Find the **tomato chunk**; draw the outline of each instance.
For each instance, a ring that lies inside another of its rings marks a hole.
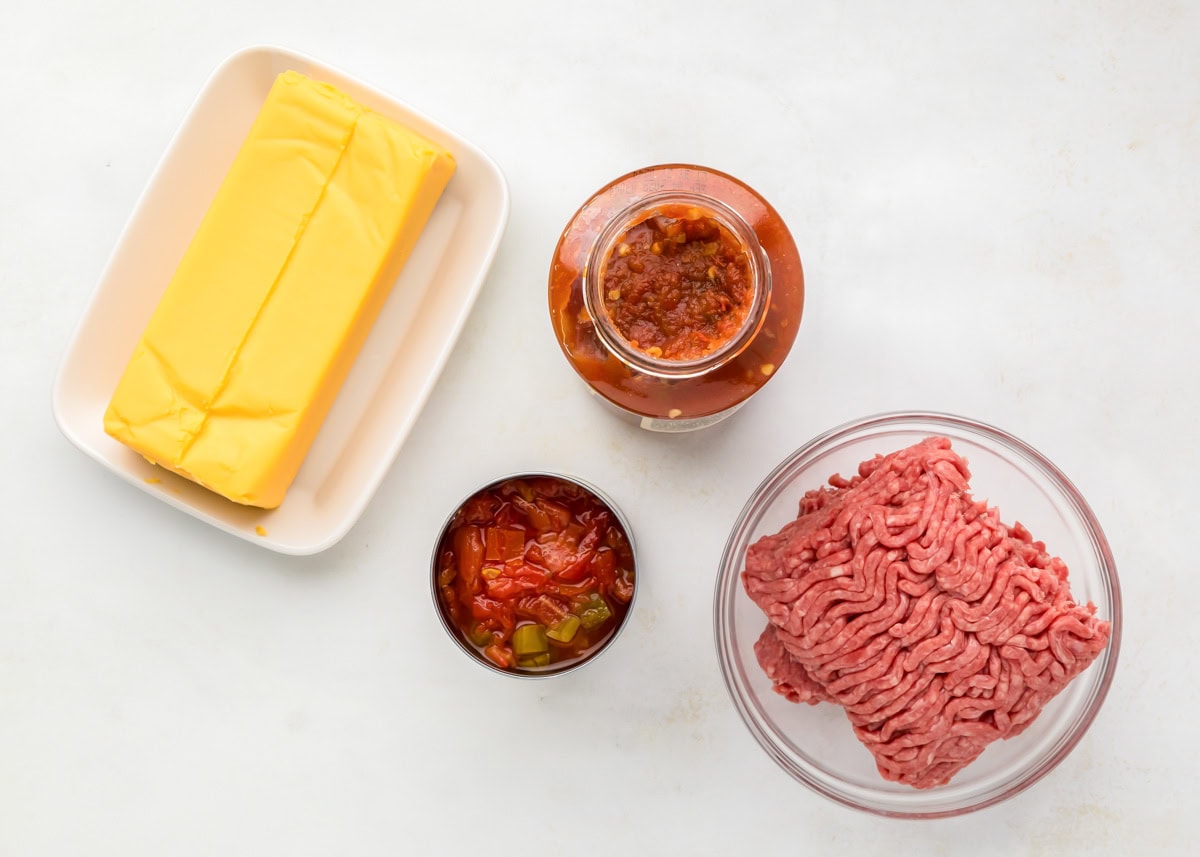
[[[508,527],[488,527],[485,532],[486,542],[484,558],[490,561],[507,561],[522,558],[525,548],[525,534],[524,530]]]
[[[455,531],[453,543],[453,549],[457,571],[457,583],[461,596],[468,598],[480,592],[480,573],[483,563],[483,543],[479,528],[468,524]]]

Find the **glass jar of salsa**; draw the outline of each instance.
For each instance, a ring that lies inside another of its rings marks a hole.
[[[556,247],[549,278],[550,315],[558,341],[570,364],[597,395],[623,415],[649,430],[677,432],[700,429],[728,417],[769,380],[785,359],[795,339],[803,308],[803,271],[794,240],[778,213],[755,191],[731,176],[703,167],[676,164],[651,167],[625,175],[594,194],[573,216]]]

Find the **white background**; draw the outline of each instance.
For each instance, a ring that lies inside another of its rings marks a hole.
[[[1200,575],[1183,550],[1195,531],[1200,345],[1200,11],[1194,3],[791,3],[203,2],[147,2],[19,3],[0,23],[0,189],[0,855],[317,854],[1185,854],[1200,836],[1192,795],[1196,787]],[[306,560],[279,556],[215,531],[117,480],[72,448],[54,429],[49,398],[56,366],[123,224],[170,137],[214,67],[237,49],[265,41],[307,52],[412,104],[484,148],[507,173],[513,202],[509,231],[463,336],[409,441],[359,525],[334,549]],[[1121,573],[1127,619],[1120,666],[1106,706],[1077,750],[1042,783],[1006,804],[962,819],[912,824],[843,810],[787,778],[752,741],[725,694],[712,645],[712,583],[725,536],[753,487],[783,456],[828,427],[875,411],[945,409],[994,423],[1039,447],[1078,484],[1107,530]],[[591,401],[553,342],[544,291],[552,247],[573,210],[596,188],[630,169],[665,161],[702,162],[739,176],[772,200],[795,233],[808,275],[806,313],[794,352],[759,396],[730,422],[693,436],[656,436],[619,423]],[[487,674],[448,643],[432,612],[425,571],[436,528],[453,503],[483,480],[523,468],[568,471],[606,488],[631,519],[640,544],[640,599],[619,645],[587,669],[551,682],[518,682]]]

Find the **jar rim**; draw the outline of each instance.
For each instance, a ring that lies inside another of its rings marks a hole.
[[[681,189],[666,189],[637,199],[608,219],[590,249],[584,262],[583,281],[583,300],[586,311],[594,321],[596,334],[615,357],[630,368],[648,375],[669,379],[683,379],[699,376],[725,364],[740,354],[754,339],[764,322],[771,291],[771,273],[769,259],[754,229],[738,212],[722,201],[707,194]],[[737,331],[712,351],[700,357],[684,360],[674,360],[653,356],[633,346],[614,324],[603,301],[601,290],[607,263],[619,239],[631,229],[654,216],[657,210],[672,203],[695,207],[714,219],[739,242],[749,262],[752,295],[750,308]]]

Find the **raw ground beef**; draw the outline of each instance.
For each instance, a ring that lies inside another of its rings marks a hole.
[[[1067,568],[1020,524],[1003,525],[997,510],[970,497],[968,464],[937,436],[903,450],[861,463],[858,475],[848,480],[836,476],[801,499],[799,518],[749,547],[743,579],[745,590],[770,620],[754,651],[776,690],[794,702],[840,704],[884,777],[922,789],[944,784],[995,740],[1020,734],[1047,703],[1096,658],[1108,642],[1109,623],[1095,618],[1095,606],[1074,604],[1067,583]]]

